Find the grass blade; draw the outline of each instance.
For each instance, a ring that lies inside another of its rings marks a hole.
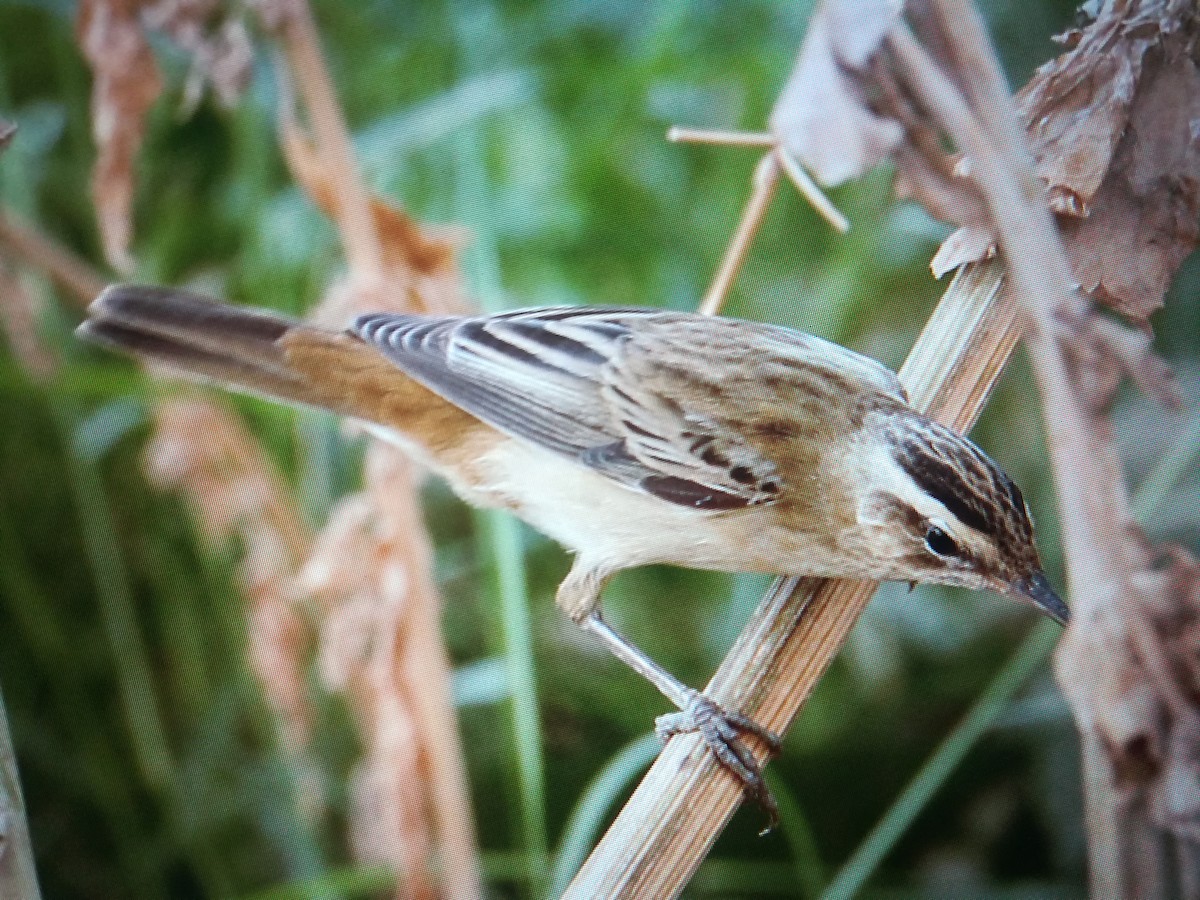
[[[1163,456],[1154,468],[1141,482],[1131,502],[1134,517],[1144,525],[1163,500],[1167,498],[1181,477],[1189,471],[1200,452],[1200,416],[1197,416],[1176,442]]]
[[[63,444],[69,486],[74,499],[88,563],[92,573],[99,602],[101,616],[110,645],[130,741],[143,777],[169,803],[173,797],[174,766],[147,650],[137,620],[128,576],[116,536],[117,529],[100,477],[92,464],[78,453],[72,438],[79,417],[60,400],[49,403]]]
[[[799,803],[784,781],[770,769],[763,773],[768,786],[778,805],[779,827],[790,848],[797,882],[801,889],[801,896],[808,898],[818,898],[825,882],[825,868],[818,851],[812,828]]]
[[[661,749],[661,741],[652,733],[639,738],[627,745],[612,758],[591,781],[576,804],[566,824],[561,842],[554,858],[549,896],[558,897],[563,893],[584,861],[606,821],[609,811],[653,760]]]
[[[548,848],[545,801],[545,766],[536,684],[528,583],[520,524],[509,515],[494,511],[483,511],[478,517],[492,563],[501,607],[502,629],[506,674],[512,701],[513,726],[520,800],[520,824],[524,850],[531,861],[531,879],[534,896],[544,896],[549,874],[546,867]],[[494,235],[487,226],[486,211],[492,193],[484,165],[482,141],[478,129],[471,129],[456,145],[455,162],[458,176],[456,206],[475,229],[476,239],[462,265],[485,309],[495,309],[502,296],[500,269]]]
[[[986,688],[966,715],[930,757],[843,867],[821,896],[823,900],[847,900],[855,896],[895,844],[1006,706],[1032,673],[1043,664],[1056,644],[1061,632],[1059,625],[1045,620],[1038,623],[1001,670]]]
[[[366,866],[357,865],[327,871],[318,876],[271,887],[246,896],[243,900],[307,900],[318,897],[338,897],[348,900],[353,898],[375,896],[396,891],[398,879],[397,873],[390,866]]]

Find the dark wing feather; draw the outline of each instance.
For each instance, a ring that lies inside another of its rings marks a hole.
[[[550,308],[489,317],[441,318],[374,313],[357,319],[353,329],[362,339],[378,347],[395,365],[439,394],[498,429],[576,459],[592,448],[620,438],[610,430],[599,392],[601,371],[629,330],[610,321],[610,317],[574,308]]]

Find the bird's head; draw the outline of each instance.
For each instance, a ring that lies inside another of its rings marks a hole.
[[[885,557],[890,578],[989,589],[1025,601],[1065,625],[1070,611],[1054,591],[1042,569],[1029,512],[1018,487],[985,453],[964,437],[907,409],[881,415],[869,427],[867,463],[859,468],[858,518],[871,535],[873,551]]]

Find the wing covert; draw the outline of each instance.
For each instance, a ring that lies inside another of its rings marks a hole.
[[[353,330],[365,341],[377,347],[389,360],[418,381],[496,428],[574,458],[617,437],[611,432],[599,393],[600,372],[628,334],[628,329],[613,320],[616,313],[639,314],[640,310],[594,310],[566,307],[519,311],[490,317],[431,318],[417,315],[371,314],[357,318]]]

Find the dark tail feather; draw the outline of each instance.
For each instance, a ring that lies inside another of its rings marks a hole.
[[[293,329],[309,327],[282,316],[239,308],[175,289],[148,286],[118,285],[107,288],[88,308],[89,317],[77,330],[81,338],[167,367],[187,377],[217,383],[243,391],[309,405],[327,405],[305,377],[290,368],[278,340]]]

